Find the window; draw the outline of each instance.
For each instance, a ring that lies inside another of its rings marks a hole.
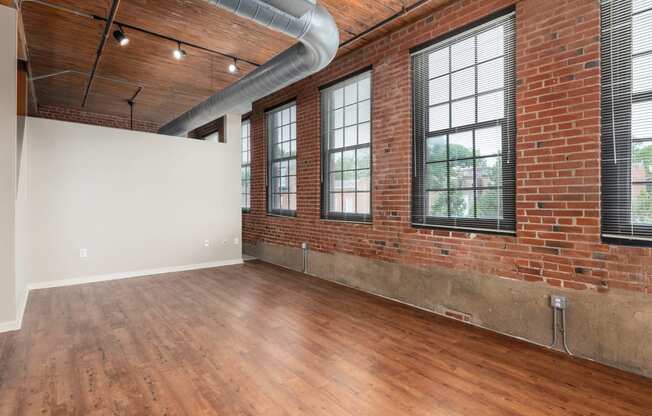
[[[202,140],[214,143],[225,143],[224,122],[224,117],[221,117],[199,127],[192,131],[188,133],[188,138]]]
[[[603,0],[601,6],[601,36],[602,60],[601,64],[602,92],[602,234],[604,239],[619,242],[652,242],[652,0]]]
[[[486,230],[513,234],[515,228],[515,157],[514,146],[516,134],[515,119],[515,20],[512,12],[437,42],[431,46],[413,53],[414,133],[413,224],[472,230]]]
[[[371,72],[368,71],[323,90],[322,91],[322,133],[323,137],[322,172],[323,205],[322,210],[325,218],[358,221],[371,221]]]
[[[268,179],[268,213],[293,216],[296,212],[296,197],[297,187],[296,164],[297,144],[296,123],[296,105],[294,102],[267,112],[268,134]]]
[[[241,124],[241,206],[243,211],[249,211],[251,206],[250,201],[251,191],[250,193],[251,185],[251,124],[249,119],[244,119]]]

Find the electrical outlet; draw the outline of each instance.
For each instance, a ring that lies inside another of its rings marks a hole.
[[[87,258],[88,256],[88,249],[80,249],[79,254],[80,258]]]
[[[204,242],[204,246],[207,247],[211,246],[210,245],[210,241],[209,240],[205,240]]]
[[[550,298],[550,303],[552,308],[559,309],[566,309],[568,306],[568,301],[566,297],[565,296],[557,295],[551,295]]]

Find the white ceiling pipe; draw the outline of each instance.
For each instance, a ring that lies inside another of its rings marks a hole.
[[[223,89],[161,128],[158,133],[171,135],[184,136],[189,132],[214,120],[235,109],[251,103],[317,72],[329,64],[336,55],[339,45],[339,32],[333,18],[321,5],[315,4],[313,0],[206,0],[210,3],[274,30],[299,39],[298,43],[248,74],[237,82]],[[303,10],[308,10],[299,18],[293,17]]]

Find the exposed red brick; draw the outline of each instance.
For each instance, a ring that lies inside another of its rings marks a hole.
[[[423,266],[433,265],[521,280],[545,281],[550,285],[581,290],[615,288],[652,293],[652,249],[608,245],[600,243],[600,139],[599,2],[594,0],[466,0],[456,2],[415,23],[339,58],[321,72],[254,103],[252,115],[252,212],[243,215],[244,241],[253,242],[258,240],[297,247],[305,240],[313,250],[346,253],[388,261]],[[517,237],[510,237],[411,227],[410,219],[412,158],[412,137],[410,48],[511,5],[516,4],[517,24],[517,188]],[[320,219],[320,86],[371,65],[373,69],[373,224],[352,224]],[[298,209],[296,218],[271,217],[266,214],[266,148],[264,110],[296,97],[298,124]]]
[[[47,105],[39,105],[37,117],[52,119],[85,124],[124,129],[131,129],[131,123],[129,118],[96,113],[69,108]],[[134,120],[133,125],[133,130],[147,132],[157,132],[159,127],[157,123],[139,120]]]

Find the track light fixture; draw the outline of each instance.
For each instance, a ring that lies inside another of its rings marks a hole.
[[[113,32],[113,36],[120,46],[124,46],[123,47],[128,45],[130,40],[125,34],[121,26],[118,26],[119,29]]]
[[[234,59],[233,63],[230,63],[228,67],[228,71],[233,74],[235,74],[239,72],[239,69],[237,65],[237,58],[234,58]]]
[[[177,47],[178,48],[173,51],[173,55],[176,60],[180,60],[184,59],[187,55],[187,53],[181,48],[181,44],[182,43],[178,42]]]

